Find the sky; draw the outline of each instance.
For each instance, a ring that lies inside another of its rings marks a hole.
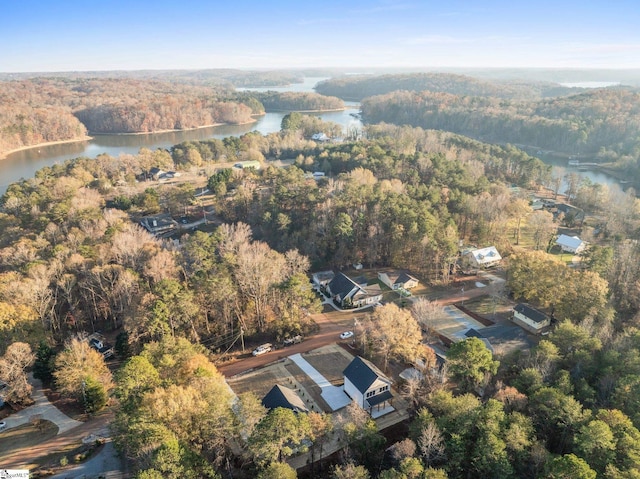
[[[0,30],[0,72],[38,72],[159,69],[205,69],[216,68],[271,69],[322,67],[353,68],[381,67],[392,68],[640,68],[640,2],[636,0],[368,0],[128,0],[0,0],[2,19]]]

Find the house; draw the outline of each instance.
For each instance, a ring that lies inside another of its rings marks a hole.
[[[524,330],[516,325],[510,324],[499,323],[482,328],[470,328],[465,334],[466,337],[476,337],[482,340],[490,351],[495,355],[505,355],[517,351],[528,351],[532,344]]]
[[[312,135],[311,140],[315,141],[324,142],[329,141],[330,138],[324,133],[322,132],[318,133],[316,133]]]
[[[379,369],[370,362],[359,356],[354,358],[343,372],[344,380],[344,392],[362,408],[372,414],[374,410],[379,411],[391,403],[393,396],[391,392],[392,381],[385,376]]]
[[[266,408],[271,410],[280,407],[292,410],[297,413],[299,412],[308,413],[309,411],[304,402],[294,390],[279,385],[275,385],[265,396],[262,400],[262,405]]]
[[[379,285],[361,286],[343,273],[339,272],[327,285],[326,289],[331,298],[339,305],[344,308],[355,308],[363,306],[375,304],[382,300],[382,292]]]
[[[335,273],[332,271],[320,271],[322,272],[312,273],[312,280],[315,286],[323,291],[335,276]]]
[[[149,171],[149,176],[154,180],[158,180],[165,175],[166,172],[161,169],[157,167],[152,167]]]
[[[555,244],[559,245],[562,251],[577,254],[581,253],[586,247],[587,243],[583,241],[577,236],[569,236],[564,234],[560,234],[556,240]]]
[[[395,271],[391,271],[387,272],[378,272],[378,279],[383,283],[393,290],[403,289],[408,290],[414,288],[418,285],[419,281],[414,277],[405,272]]]
[[[584,221],[585,215],[583,210],[574,206],[562,203],[555,204],[554,218],[558,218],[561,214],[563,216],[563,220],[565,224],[572,224]]]
[[[462,258],[463,270],[482,268],[489,268],[497,265],[501,262],[502,258],[494,246],[484,248],[466,251],[462,253]]]
[[[140,221],[140,225],[146,229],[150,233],[156,236],[163,236],[169,234],[178,228],[178,223],[168,214],[158,214],[156,215],[151,215],[143,217]]]
[[[539,333],[544,328],[550,326],[551,322],[550,318],[542,312],[524,303],[520,303],[514,307],[513,321],[528,331],[535,333]]]

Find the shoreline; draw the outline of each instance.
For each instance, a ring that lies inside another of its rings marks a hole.
[[[10,155],[14,153],[26,150],[43,147],[61,144],[81,142],[91,141],[94,138],[91,136],[86,136],[81,138],[65,140],[61,140],[41,143],[25,146],[19,148],[13,149],[0,153],[0,160],[4,160]]]
[[[265,112],[272,112],[279,113],[286,112],[309,113],[314,113],[333,112],[344,111],[351,108],[346,106],[342,108],[330,109],[325,109],[305,110],[301,110],[279,109],[271,109]]]
[[[5,159],[11,154],[26,150],[44,147],[61,144],[81,142],[84,142],[92,140],[97,136],[130,136],[149,135],[175,132],[190,131],[226,125],[242,125],[254,123],[258,120],[252,118],[251,120],[240,123],[218,123],[190,128],[178,129],[168,129],[149,132],[114,133],[106,133],[88,132],[91,134],[81,138],[40,143],[35,144],[13,149],[0,153],[0,161]]]

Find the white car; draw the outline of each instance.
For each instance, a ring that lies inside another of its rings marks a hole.
[[[4,431],[2,430],[6,429],[6,422],[4,421],[0,421],[0,431]]]
[[[346,339],[350,338],[354,335],[353,331],[346,331],[342,333],[341,332],[340,337],[342,339]]]
[[[253,356],[257,356],[270,352],[273,348],[271,343],[267,343],[257,347],[252,353]]]

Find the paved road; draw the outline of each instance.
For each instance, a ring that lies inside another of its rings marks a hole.
[[[111,440],[108,440],[100,451],[94,456],[84,463],[56,475],[50,476],[50,479],[79,479],[100,478],[98,477],[113,479],[125,477],[122,472],[123,464],[115,449]]]

